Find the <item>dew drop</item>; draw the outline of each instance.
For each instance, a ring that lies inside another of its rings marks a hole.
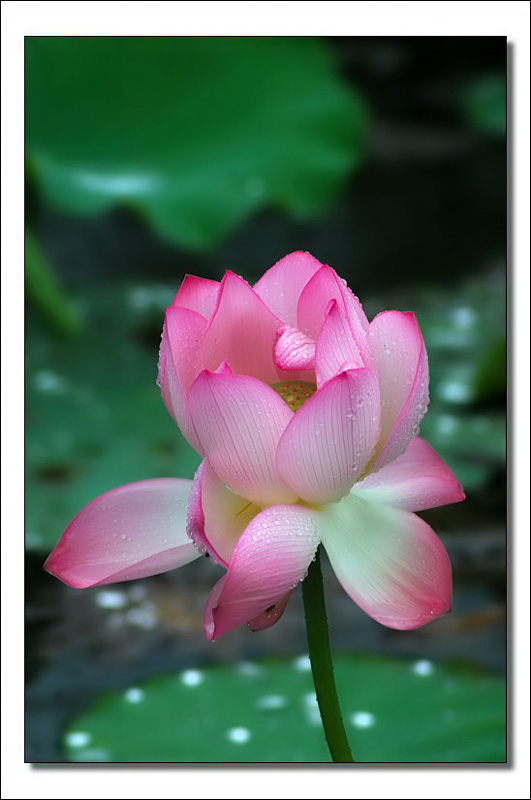
[[[73,754],[75,761],[84,762],[110,762],[111,758],[110,753],[102,748],[85,748]]]
[[[65,741],[68,746],[75,747],[84,747],[91,743],[92,737],[89,732],[81,731],[73,731],[66,734]]]
[[[124,695],[125,700],[130,703],[137,703],[141,702],[144,698],[144,691],[137,687],[132,687],[127,689]]]
[[[316,694],[312,692],[305,695],[303,699],[304,705],[304,711],[307,721],[312,725],[318,725],[322,724],[322,720]]]
[[[413,672],[418,675],[422,676],[426,676],[431,675],[434,671],[434,667],[433,663],[427,660],[422,659],[415,662],[412,667]]]
[[[151,630],[157,627],[158,621],[158,614],[156,608],[152,603],[144,602],[140,607],[131,609],[127,612],[126,617],[129,624],[133,625],[145,630]]]
[[[243,727],[235,727],[227,730],[227,738],[232,742],[236,744],[242,744],[246,743],[250,740],[251,736],[251,732],[247,728]]]
[[[375,717],[372,713],[364,711],[359,711],[352,714],[350,718],[351,724],[357,728],[362,729],[372,727],[375,723]]]
[[[194,669],[190,669],[183,672],[180,677],[181,682],[186,686],[191,687],[195,687],[201,684],[204,680],[204,676],[202,672],[198,670]]]
[[[59,394],[64,394],[68,387],[68,383],[66,379],[49,370],[45,370],[37,373],[34,380],[35,386],[38,390],[46,393]]]
[[[287,703],[287,698],[282,695],[268,695],[260,698],[256,703],[256,707],[261,710],[278,710],[286,707]]]
[[[95,599],[96,605],[102,608],[111,609],[116,609],[123,608],[127,602],[126,596],[122,592],[110,590],[103,590],[96,593]]]
[[[293,664],[294,668],[299,671],[311,671],[311,664],[310,660],[309,655],[302,655],[295,660]]]
[[[245,677],[260,677],[263,673],[263,668],[252,662],[239,662],[236,667],[239,674]]]

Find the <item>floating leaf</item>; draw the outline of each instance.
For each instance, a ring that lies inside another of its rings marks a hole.
[[[188,670],[105,696],[70,725],[64,739],[67,760],[79,762],[277,763],[330,762],[307,658],[303,657],[293,661],[269,660],[213,668]],[[464,666],[435,664],[425,660],[410,661],[360,655],[343,655],[335,657],[335,670],[343,716],[356,759],[363,763],[502,763],[506,761],[505,718],[505,680]]]
[[[346,176],[360,162],[365,113],[360,99],[344,87],[334,73],[325,42],[307,37],[110,37],[29,37],[26,41],[26,134],[28,159],[47,199],[62,210],[89,214],[103,211],[118,203],[127,203],[142,211],[161,235],[177,243],[197,249],[211,247],[254,210],[274,203],[303,218],[325,212]]]

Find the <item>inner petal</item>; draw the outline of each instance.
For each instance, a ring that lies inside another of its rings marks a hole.
[[[300,330],[287,326],[285,326],[277,331],[277,339],[275,347],[274,356],[275,363],[278,368],[282,370],[314,370],[316,345],[314,340],[304,335]]]

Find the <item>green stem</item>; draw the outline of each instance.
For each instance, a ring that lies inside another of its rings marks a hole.
[[[302,586],[303,599],[305,612],[309,653],[316,693],[326,738],[333,762],[354,762],[343,723],[335,683],[329,638],[319,551],[317,551],[316,558],[311,564]]]

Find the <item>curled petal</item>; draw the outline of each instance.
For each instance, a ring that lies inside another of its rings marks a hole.
[[[317,339],[325,318],[331,300],[336,300],[340,309],[345,313],[351,330],[362,358],[364,366],[372,367],[371,355],[366,339],[369,323],[359,301],[346,285],[330,267],[326,266],[314,274],[302,292],[298,305],[298,327],[312,339]]]
[[[216,561],[227,566],[237,541],[249,523],[260,509],[244,498],[233,493],[218,477],[206,458],[201,464],[196,474],[188,508],[188,535],[202,552],[207,552]]]
[[[277,331],[283,323],[269,310],[261,299],[243,279],[227,270],[221,285],[217,306],[200,345],[197,361],[200,369],[216,369],[223,359],[227,360],[233,373],[255,377],[270,385],[279,380],[273,357]]]
[[[312,277],[323,265],[309,253],[298,251],[288,255],[271,267],[254,286],[255,291],[273,313],[286,324],[293,327],[297,327],[297,307],[300,295],[304,287]]]
[[[186,510],[192,482],[178,479],[161,478],[124,485],[97,497],[81,510],[68,526],[44,565],[46,570],[71,586],[79,588],[141,578],[174,569],[190,562],[200,555],[186,534]]]
[[[267,629],[276,623],[282,616],[287,607],[291,594],[291,590],[287,594],[275,603],[271,605],[257,617],[250,621],[248,623],[250,629],[255,632]]]
[[[374,448],[379,436],[379,393],[377,377],[371,369],[346,370],[329,381],[298,410],[280,440],[277,453],[277,468],[285,483],[304,500],[317,504],[333,502],[345,495],[363,472],[374,452]]]
[[[412,438],[417,435],[421,419],[426,411],[429,399],[428,386],[429,382],[427,354],[422,335],[414,314],[410,312],[387,311],[378,315],[371,323],[368,338],[379,381],[382,406],[381,435],[375,460],[371,467],[371,471],[376,471],[403,454]]]
[[[167,408],[186,438],[193,447],[200,452],[200,446],[190,420],[187,402],[187,392],[197,374],[196,365],[198,349],[207,326],[206,320],[198,313],[182,307],[170,307],[166,311],[159,356],[158,384]]]
[[[351,368],[358,368],[364,366],[362,355],[354,337],[345,313],[341,309],[336,299],[330,302],[324,323],[319,333],[315,348],[315,360],[316,382],[319,387],[344,369],[346,364]]]
[[[189,404],[194,427],[203,451],[220,479],[236,493],[261,506],[282,502],[293,502],[297,497],[282,481],[277,471],[275,459],[278,442],[287,425],[293,417],[293,413],[274,390],[254,378],[238,375],[225,375],[204,371],[195,381],[189,392]]]
[[[215,586],[207,602],[205,613],[205,631],[207,638],[211,640],[261,616],[265,610],[282,602],[287,594],[304,576],[318,546],[319,536],[317,521],[318,513],[304,507],[279,505],[264,510],[252,520],[240,538],[233,552],[226,575]]]
[[[404,454],[385,466],[376,473],[369,474],[363,481],[357,483],[355,489],[357,494],[375,502],[383,503],[412,512],[462,501],[465,496],[461,485],[452,471],[425,440],[415,436],[408,446]]]
[[[189,275],[186,275],[177,293],[172,305],[179,307],[184,307],[199,313],[209,321],[217,305],[220,288],[220,282]]]
[[[274,356],[276,366],[282,370],[313,370],[315,357],[315,342],[297,329],[287,326],[285,326],[278,330]]]
[[[353,492],[339,503],[327,506],[323,511],[321,519],[322,541],[336,575],[346,592],[368,615],[385,626],[401,630],[417,628],[448,612],[451,607],[451,566],[446,550],[434,532],[423,520],[411,513],[362,499]]]

